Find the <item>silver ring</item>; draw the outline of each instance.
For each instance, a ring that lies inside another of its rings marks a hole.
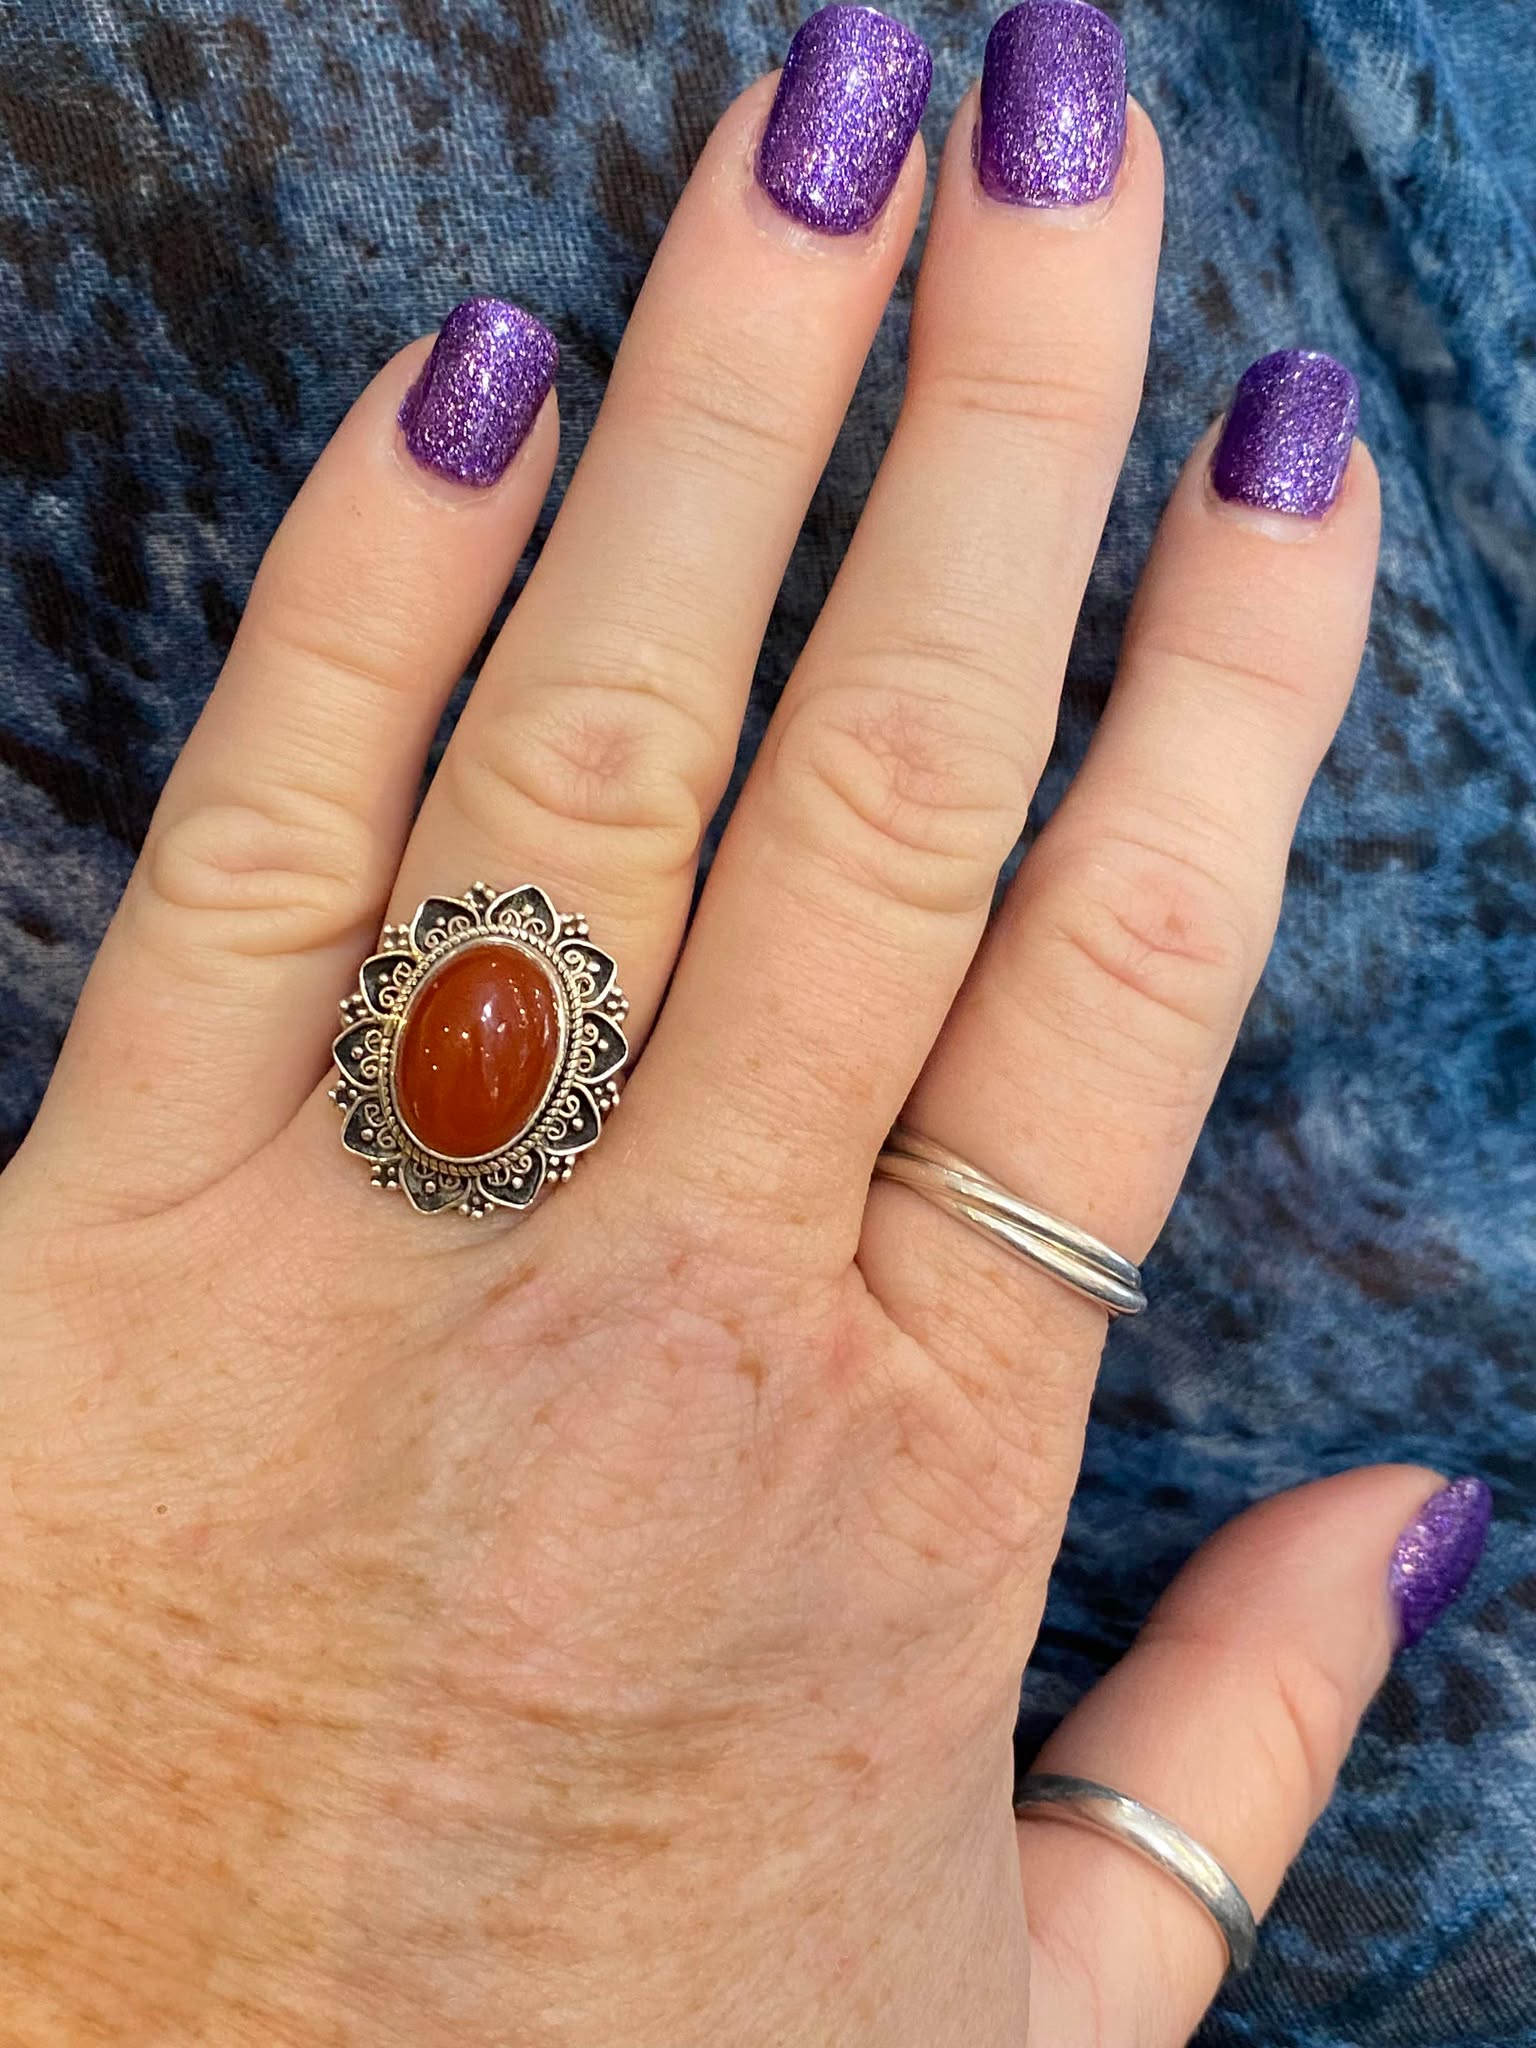
[[[1242,1892],[1218,1860],[1172,1821],[1139,1801],[1098,1782],[1065,1774],[1035,1773],[1022,1778],[1015,1790],[1014,1811],[1019,1818],[1042,1817],[1075,1821],[1130,1848],[1180,1883],[1212,1918],[1227,1947],[1230,1973],[1243,1972],[1254,1959],[1257,1937],[1254,1916]]]
[[[1139,1268],[1091,1235],[1028,1204],[955,1154],[899,1123],[892,1131],[875,1167],[876,1176],[906,1186],[967,1226],[1105,1307],[1111,1317],[1136,1315],[1147,1306]]]

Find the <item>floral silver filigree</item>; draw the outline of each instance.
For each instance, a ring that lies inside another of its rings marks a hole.
[[[422,1214],[453,1210],[478,1218],[498,1209],[526,1210],[548,1188],[570,1178],[575,1157],[595,1143],[619,1093],[619,1079],[630,1050],[622,1027],[629,1007],[616,982],[614,961],[591,941],[584,918],[558,912],[542,889],[529,883],[500,893],[478,882],[462,898],[428,897],[407,925],[385,925],[378,950],[360,969],[358,991],[341,1000],[343,1028],[332,1046],[339,1077],[330,1094],[344,1115],[343,1146],[370,1163],[375,1187],[401,1190]],[[490,940],[509,942],[538,960],[550,977],[561,1014],[559,1049],[548,1088],[530,1122],[499,1150],[470,1159],[447,1157],[424,1149],[395,1106],[393,1079],[396,1050],[414,998],[450,954]]]

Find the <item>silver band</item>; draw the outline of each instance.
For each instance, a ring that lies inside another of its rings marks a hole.
[[[1135,1315],[1147,1306],[1138,1267],[1089,1234],[1029,1205],[958,1156],[902,1124],[895,1126],[875,1166],[876,1176],[907,1186],[962,1223],[1105,1307],[1112,1317]]]
[[[1095,1781],[1062,1774],[1034,1773],[1023,1778],[1015,1789],[1014,1812],[1021,1818],[1039,1817],[1071,1820],[1126,1845],[1179,1882],[1212,1917],[1227,1947],[1230,1972],[1242,1972],[1254,1960],[1256,1929],[1253,1913],[1240,1889],[1218,1861],[1174,1823],[1143,1803]]]

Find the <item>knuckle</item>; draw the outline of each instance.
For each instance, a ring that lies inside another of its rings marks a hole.
[[[1214,860],[1160,839],[1114,836],[1064,859],[1044,887],[1042,945],[1057,952],[1056,973],[1039,981],[1074,1019],[1116,1023],[1129,1036],[1143,1036],[1149,1019],[1158,1029],[1153,1045],[1161,1055],[1186,1047],[1198,1056],[1201,1069],[1211,1036],[1226,1031],[1254,975],[1255,942],[1236,889]]]
[[[649,375],[647,399],[660,452],[694,472],[711,475],[724,471],[761,491],[764,481],[764,457],[801,459],[807,439],[803,408],[798,401],[800,382],[787,364],[733,350],[692,348],[677,353]]]
[[[584,834],[616,830],[646,850],[642,864],[648,877],[680,872],[693,863],[702,836],[713,769],[713,747],[698,718],[682,704],[635,679],[567,682],[535,689],[513,707],[494,713],[458,736],[445,761],[458,808],[474,828],[494,842],[517,830],[523,813],[540,833],[558,825]]]
[[[917,1375],[892,1372],[877,1390],[884,1413],[881,1426],[890,1433],[883,1481],[895,1526],[917,1534],[908,1547],[930,1554],[941,1548],[950,1564],[986,1574],[1012,1575],[1021,1559],[1050,1561],[1067,1511],[1067,1487],[1059,1483],[1072,1432],[1063,1409],[1048,1390],[1043,1405],[1026,1412],[1003,1391],[1016,1384],[1019,1353],[1016,1347],[989,1347],[988,1357],[954,1368],[924,1362]]]
[[[1351,1740],[1357,1716],[1346,1689],[1338,1677],[1317,1658],[1296,1647],[1276,1649],[1270,1675],[1269,1712],[1259,1720],[1265,1732],[1263,1745],[1281,1792],[1294,1799],[1299,1788],[1308,1803],[1309,1819],[1319,1814],[1329,1801],[1338,1768]]]
[[[976,348],[961,358],[923,372],[913,402],[946,418],[978,418],[987,425],[1015,431],[1033,443],[1047,441],[1075,453],[1089,446],[1104,446],[1127,425],[1125,399],[1113,391],[1063,372],[1053,374],[1025,368],[1019,361]]]
[[[1272,607],[1238,602],[1231,607],[1226,621],[1202,620],[1202,646],[1184,646],[1169,638],[1151,638],[1135,649],[1136,665],[1214,699],[1228,716],[1235,692],[1257,707],[1273,707],[1291,723],[1298,715],[1309,728],[1326,713],[1331,720],[1339,708],[1327,665],[1318,663],[1309,637],[1291,637],[1275,630]]]
[[[1353,1737],[1358,1713],[1346,1681],[1303,1643],[1255,1636],[1240,1617],[1201,1617],[1155,1608],[1137,1639],[1135,1655],[1151,1654],[1166,1673],[1165,1683],[1204,1700],[1229,1702],[1241,1715],[1260,1789],[1288,1810],[1304,1804],[1309,1824],[1328,1803],[1337,1773]]]
[[[924,910],[969,915],[986,909],[1000,868],[1026,816],[1032,780],[1003,721],[925,692],[845,682],[810,691],[789,714],[779,748],[779,768],[809,842],[835,859],[839,868],[882,897]]]
[[[338,802],[292,791],[262,799],[197,805],[153,827],[138,871],[152,921],[173,924],[178,944],[184,944],[188,918],[195,918],[220,951],[263,957],[306,953],[335,945],[358,930],[372,913],[380,854],[369,826]]]
[[[315,671],[322,683],[332,681],[380,698],[419,694],[430,669],[424,669],[422,655],[443,634],[458,638],[457,623],[442,609],[438,584],[405,576],[380,577],[367,564],[311,547],[301,560],[293,542],[280,560],[264,566],[247,612],[264,645],[263,662]]]
[[[989,622],[996,611],[996,594],[987,577],[957,564],[948,566],[944,593],[926,587],[914,601],[867,626],[855,657],[844,661],[838,681],[849,694],[860,689],[872,699],[910,699],[947,716],[965,710],[988,726],[987,739],[993,746],[1004,740],[1014,754],[1020,751],[1020,740],[999,712],[987,717],[985,706],[1005,706],[1016,698],[1021,668],[1013,620],[994,633]],[[892,676],[903,678],[900,690],[891,682]]]

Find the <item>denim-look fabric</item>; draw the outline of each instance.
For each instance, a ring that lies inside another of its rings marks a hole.
[[[1474,2048],[1536,2041],[1536,1567],[1532,1313],[1536,1305],[1536,146],[1536,26],[1527,0],[1119,0],[1133,87],[1156,119],[1168,157],[1168,237],[1145,408],[1082,621],[1045,813],[1083,749],[1152,526],[1181,460],[1248,359],[1279,345],[1319,344],[1353,364],[1386,490],[1386,543],[1373,638],[1355,702],[1302,821],[1279,945],[1179,1205],[1150,1267],[1155,1311],[1111,1340],[1081,1489],[1025,1703],[1027,1743],[1127,1644],[1153,1595],[1202,1536],[1250,1500],[1301,1478],[1379,1457],[1417,1458],[1492,1481],[1499,1521],[1472,1596],[1394,1674],[1266,1931],[1259,1967],[1226,1995],[1199,2037],[1213,2048]],[[3,1123],[23,1131],[157,790],[218,666],[264,541],[337,419],[379,362],[471,290],[509,294],[551,322],[562,344],[563,479],[591,421],[629,306],[688,165],[727,97],[781,56],[795,13],[765,0],[12,0],[0,33],[0,510],[10,545],[0,609],[0,984]],[[849,533],[897,405],[913,272],[910,262],[791,570],[762,664],[747,740],[755,741]],[[936,50],[929,145],[978,67],[988,17],[979,4],[924,0],[902,10]]]

